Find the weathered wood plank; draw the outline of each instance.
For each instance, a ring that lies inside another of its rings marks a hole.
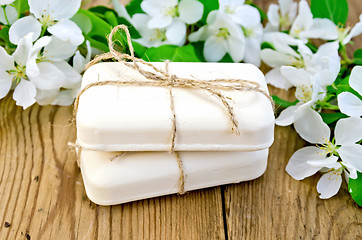
[[[201,239],[224,239],[225,234],[223,225],[221,193],[220,188],[214,188],[193,192],[181,197],[176,195],[158,198],[110,207],[97,206],[89,201],[85,194],[80,172],[75,162],[75,155],[68,150],[67,142],[75,140],[75,128],[68,123],[71,116],[71,107],[40,107],[36,105],[25,111],[15,105],[14,101],[9,97],[0,101],[0,131],[1,137],[0,162],[1,166],[0,201],[1,205],[0,214],[1,223],[0,232],[0,239],[15,239],[23,237],[28,234],[34,239],[57,239],[61,237],[65,239]],[[8,228],[2,227],[5,221],[12,225]]]

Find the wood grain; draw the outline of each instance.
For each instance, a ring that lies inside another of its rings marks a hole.
[[[72,107],[41,107],[36,105],[24,111],[8,96],[0,102],[0,239],[77,239],[267,239],[362,239],[362,212],[350,197],[344,184],[339,194],[328,200],[319,200],[315,187],[320,176],[311,177],[303,181],[295,181],[286,174],[284,170],[287,162],[293,152],[306,144],[295,133],[292,127],[277,127],[275,131],[275,142],[270,151],[268,170],[262,177],[254,181],[190,192],[184,196],[173,195],[109,207],[98,206],[90,202],[86,196],[80,172],[75,162],[75,154],[67,147],[67,142],[75,140],[75,127],[70,125]],[[349,22],[356,23],[362,8],[358,0],[350,1],[350,15]],[[287,98],[293,98],[293,94],[271,88],[272,93]],[[358,37],[349,52],[350,56],[353,50],[362,47],[362,38]],[[85,2],[85,7],[109,2],[98,0]],[[271,1],[260,1],[253,1],[265,10]],[[11,223],[5,228],[5,222]],[[263,70],[268,70],[264,65]]]

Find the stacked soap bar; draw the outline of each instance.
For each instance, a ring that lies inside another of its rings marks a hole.
[[[172,133],[172,113],[170,107],[169,87],[125,85],[121,86],[107,85],[89,88],[80,97],[77,115],[77,142],[81,146],[80,165],[87,194],[90,199],[97,204],[106,205],[116,204],[178,192],[179,167],[174,154],[169,153]],[[172,88],[177,130],[174,149],[179,152],[183,163],[185,179],[185,191],[254,179],[260,176],[266,169],[268,150],[273,141],[274,131],[274,113],[269,99],[258,91],[221,91],[233,107],[234,113],[239,123],[239,135],[232,133],[228,114],[218,98],[206,91],[198,89]],[[260,85],[263,90],[268,92],[264,77],[260,70],[253,65],[237,63],[169,63],[168,72],[181,78],[192,78],[200,81],[220,79],[244,79],[254,81]],[[123,63],[101,63],[93,66],[85,72],[82,83],[82,88],[92,83],[100,81],[149,81],[136,70],[127,66]],[[165,63],[153,63],[154,66],[161,69],[165,67]]]

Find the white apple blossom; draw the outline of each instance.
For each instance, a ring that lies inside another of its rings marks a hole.
[[[6,96],[12,87],[15,89],[13,95],[14,100],[16,100],[16,104],[23,107],[25,109],[35,103],[36,88],[34,83],[30,81],[26,73],[26,67],[28,59],[29,54],[31,50],[32,44],[32,34],[29,34],[20,40],[18,46],[13,55],[8,55],[4,48],[0,47],[0,99]]]
[[[6,5],[4,8],[4,6],[0,8],[0,22],[6,25],[10,25],[14,23],[18,18],[18,13],[16,9],[16,8],[10,5]]]
[[[29,0],[30,13],[34,14],[17,20],[10,28],[9,31],[9,39],[13,44],[17,44],[21,38],[31,32],[34,32],[33,41],[34,41],[40,36],[42,29],[47,29],[48,32],[60,39],[64,41],[68,41],[77,46],[81,44],[84,40],[81,29],[73,22],[69,20],[78,10],[80,6],[81,0],[33,0]]]
[[[139,43],[147,47],[157,47],[161,45],[171,44],[181,46],[183,45],[186,39],[186,35],[181,36],[177,34],[179,22],[177,22],[165,28],[153,28],[149,29],[145,23],[151,18],[145,14],[133,14],[132,21],[135,27],[142,37],[138,39],[134,39],[134,41]],[[186,27],[185,30],[186,32]]]
[[[298,4],[292,0],[278,0],[279,5],[273,3],[269,5],[269,8],[267,14],[268,18],[268,22],[266,25],[265,30],[266,32],[285,31],[289,30],[297,14],[297,12]]]
[[[298,68],[302,68],[314,75],[316,74],[320,74],[321,80],[321,85],[326,86],[332,84],[338,75],[340,68],[340,58],[338,54],[338,50],[339,46],[338,42],[329,42],[321,45],[315,54],[303,43],[299,40],[295,39],[284,33],[266,33],[263,40],[269,42],[273,45],[275,49],[263,49],[261,52],[261,58],[266,64],[274,68],[266,74],[266,79],[268,83],[279,88],[288,89],[293,86],[281,73],[280,68],[282,66],[292,66]],[[290,45],[299,47],[296,52]]]
[[[328,125],[324,123],[320,115],[312,109],[308,109],[304,115],[304,121],[300,121],[294,125],[296,130],[303,139],[313,144],[318,144],[314,146],[305,147],[295,152],[291,158],[286,168],[287,173],[297,180],[301,180],[314,174],[319,171],[325,172],[317,184],[317,190],[320,194],[320,198],[325,199],[334,196],[338,191],[341,185],[342,179],[341,175],[344,170],[347,177],[354,179],[358,176],[356,171],[362,171],[362,161],[361,157],[362,151],[362,145],[355,143],[362,139],[362,119],[358,117],[344,119],[340,119],[337,123],[334,133],[334,137],[331,141],[331,133]]]
[[[308,111],[318,100],[322,100],[325,96],[326,91],[325,86],[321,86],[321,75],[313,75],[308,72],[304,69],[299,69],[289,66],[282,66],[280,69],[281,73],[285,79],[287,79],[290,84],[296,87],[295,96],[299,102],[295,105],[289,107],[283,110],[278,117],[275,122],[278,125],[282,126],[286,126],[294,123],[298,125],[298,121],[303,121],[305,111]]]
[[[179,42],[186,38],[186,24],[193,24],[200,20],[202,16],[203,12],[203,4],[196,0],[181,0],[180,2],[177,0],[170,0],[166,1],[160,0],[144,0],[141,4],[142,10],[150,16],[149,20],[147,22],[147,27],[150,29],[168,29],[167,33],[167,38],[172,42]]]
[[[338,36],[339,41],[344,45],[348,44],[351,40],[353,38],[361,34],[362,32],[362,13],[359,17],[359,21],[360,20],[352,29],[350,27],[342,28],[344,27],[339,27],[338,30],[339,35]]]
[[[39,90],[37,91],[36,100],[40,105],[56,105],[67,106],[72,104],[79,91],[81,83],[80,79],[80,75],[84,70],[85,65],[90,61],[91,55],[91,47],[89,41],[86,41],[87,49],[87,53],[86,57],[82,56],[78,49],[73,58],[73,69],[67,62],[61,61],[54,64],[66,74],[66,80],[63,85],[61,89]]]
[[[245,52],[243,60],[246,62],[251,63],[259,67],[261,62],[260,55],[262,39],[263,31],[263,27],[261,23],[261,17],[259,12],[256,8],[249,5],[245,5],[245,0],[219,0],[219,10],[225,14],[230,17],[231,20],[242,28],[243,33],[245,37]]]
[[[358,117],[362,115],[362,100],[352,93],[348,92],[343,92],[338,95],[338,104],[341,112],[349,116],[354,116]],[[362,95],[362,66],[355,66],[352,70],[351,74],[349,78],[349,84],[351,88],[355,90],[358,94]]]
[[[203,50],[206,61],[216,62],[222,59],[223,56],[228,52],[234,62],[240,62],[244,58],[245,52],[245,38],[241,28],[231,20],[230,16],[220,11],[216,10],[209,13],[207,20],[207,25],[201,27],[198,31],[193,33],[189,35],[189,40],[193,42],[200,41],[205,41],[204,50]]]
[[[310,8],[306,0],[301,0],[299,3],[299,11],[297,16],[291,28],[290,33],[293,37],[299,38],[305,42],[307,42],[309,38],[318,38],[326,40],[334,40],[338,39],[338,30],[335,25],[331,20],[324,18],[313,18]]]

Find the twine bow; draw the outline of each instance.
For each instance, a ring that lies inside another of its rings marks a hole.
[[[147,81],[134,81],[130,80],[114,81],[102,81],[91,83],[83,88],[75,99],[73,115],[75,120],[79,104],[79,100],[82,94],[90,88],[98,86],[112,85],[117,86],[131,85],[134,86],[148,86],[169,87],[170,102],[170,107],[172,115],[172,134],[171,138],[170,151],[176,158],[178,163],[180,175],[179,180],[179,193],[181,194],[185,193],[184,187],[185,179],[183,164],[178,152],[174,151],[177,130],[176,119],[176,115],[174,107],[174,97],[172,92],[172,88],[180,88],[199,89],[207,91],[219,99],[227,113],[231,126],[232,133],[239,135],[238,123],[233,108],[227,100],[227,97],[219,90],[252,91],[259,92],[269,99],[274,110],[274,102],[267,92],[261,88],[260,84],[249,80],[239,79],[224,79],[206,80],[202,81],[194,79],[182,78],[175,75],[170,75],[168,71],[168,61],[165,62],[165,71],[161,70],[150,63],[135,57],[131,37],[127,26],[123,25],[119,25],[114,27],[108,37],[108,42],[109,52],[95,57],[92,61],[87,64],[86,69],[104,60],[114,59],[137,71],[147,79]],[[119,52],[114,49],[114,44],[113,37],[119,29],[123,30],[126,34],[130,55],[128,54]],[[149,71],[139,66],[139,64],[150,67],[153,71]]]

